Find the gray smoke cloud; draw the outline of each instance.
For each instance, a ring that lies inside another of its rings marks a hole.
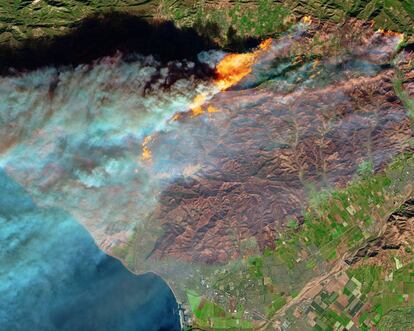
[[[219,146],[213,160],[218,160],[221,153],[241,162],[246,155],[246,149],[240,141],[228,135],[227,124],[242,129],[249,124],[248,113],[273,98],[276,104],[289,106],[308,87],[322,87],[325,81],[348,79],[351,75],[373,75],[381,69],[379,65],[358,59],[362,55],[355,53],[356,60],[339,66],[335,63],[324,63],[319,76],[308,75],[316,62],[306,61],[298,67],[292,66],[288,59],[290,45],[301,38],[305,28],[299,25],[297,29],[276,42],[258,58],[251,74],[238,84],[240,95],[235,91],[213,98],[219,91],[213,82],[201,80],[191,74],[195,63],[184,61],[162,65],[150,56],[135,55],[126,61],[120,54],[98,60],[92,65],[81,65],[75,68],[45,68],[16,76],[0,78],[0,92],[2,99],[0,106],[0,166],[25,187],[41,207],[60,207],[72,215],[90,231],[100,246],[109,252],[114,245],[128,241],[134,233],[142,237],[141,248],[150,250],[161,234],[157,224],[148,223],[162,191],[178,178],[213,173],[224,166],[211,161],[207,151],[212,149],[221,141],[227,141],[227,146]],[[220,110],[211,117],[206,115],[181,121],[172,120],[175,114],[189,111],[195,96],[205,94],[208,100],[220,104]],[[289,132],[272,126],[265,132],[244,131],[250,140],[265,148],[273,129],[285,136]],[[199,54],[199,60],[214,68],[226,53],[218,51],[210,51]],[[142,156],[145,137],[152,137],[148,144],[150,151],[154,147],[152,160],[145,160]],[[282,114],[279,110],[273,114],[271,107],[262,110],[274,119]],[[176,70],[188,73],[178,79],[170,80]],[[249,92],[251,87],[260,87],[262,95]],[[284,145],[289,138],[282,139],[273,144]],[[381,44],[377,50],[369,53],[382,54]],[[230,174],[216,173],[217,179]],[[145,257],[150,252],[144,251],[141,257]],[[390,38],[393,46],[398,41]],[[211,120],[218,125],[209,125]]]
[[[157,199],[157,194],[163,186],[180,174],[185,164],[176,165],[164,159],[158,163],[150,164],[141,158],[143,138],[161,131],[177,130],[179,123],[171,120],[174,114],[188,111],[195,95],[212,89],[212,83],[202,81],[190,73],[195,63],[184,61],[163,66],[152,58],[136,55],[133,60],[126,61],[118,54],[98,60],[94,65],[82,65],[75,68],[45,68],[17,76],[0,78],[0,93],[2,97],[0,108],[1,166],[28,189],[38,204],[44,207],[59,206],[70,212],[91,231],[97,241],[103,246],[106,239],[111,246],[115,234],[120,238],[127,238],[134,227],[151,209]],[[165,86],[174,70],[186,71],[190,74]],[[224,54],[211,52],[203,55],[204,59],[211,58],[211,66]]]

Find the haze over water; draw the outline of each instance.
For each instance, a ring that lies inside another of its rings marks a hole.
[[[0,236],[2,247],[0,254],[0,295],[5,298],[0,304],[0,321],[13,330],[25,330],[34,325],[42,330],[173,330],[178,328],[178,317],[173,295],[168,287],[158,278],[149,275],[137,277],[127,271],[121,263],[100,251],[93,241],[92,236],[103,250],[110,251],[135,237],[132,261],[124,260],[137,272],[153,270],[156,261],[148,258],[161,232],[153,220],[145,223],[156,207],[160,193],[178,178],[185,176],[190,177],[200,169],[217,171],[223,177],[229,171],[240,177],[241,169],[238,173],[209,161],[231,156],[245,164],[261,150],[277,152],[288,147],[288,143],[280,144],[279,131],[289,135],[289,127],[282,131],[280,123],[271,122],[283,117],[317,114],[318,103],[304,101],[309,107],[284,107],[300,96],[305,87],[323,87],[334,79],[367,74],[373,76],[382,69],[378,64],[357,60],[350,66],[343,66],[339,76],[337,65],[322,65],[320,76],[309,75],[309,71],[318,67],[318,62],[304,64],[298,69],[292,69],[283,74],[290,61],[278,63],[273,60],[292,42],[288,39],[275,44],[270,40],[257,50],[243,55],[231,55],[223,64],[242,64],[236,82],[245,78],[233,91],[219,95],[215,101],[218,107],[200,107],[217,93],[233,85],[234,71],[214,82],[202,80],[193,75],[194,63],[183,61],[162,65],[150,57],[137,56],[127,61],[117,55],[74,68],[43,68],[16,76],[0,77],[0,94],[4,97],[0,106],[0,167],[3,171],[0,183]],[[260,144],[252,144],[250,150],[239,143],[239,131],[250,132],[249,140],[260,139]],[[204,53],[206,60],[213,68],[224,57],[221,52]],[[348,121],[339,119],[334,127],[339,133],[355,131]],[[331,93],[327,104],[334,105],[347,99],[339,90],[337,95]],[[219,136],[224,146],[236,146],[232,154],[226,149],[214,151]],[[306,121],[302,128],[312,134],[316,132],[315,121]],[[179,281],[190,274],[174,261]],[[175,116],[190,110],[189,121],[175,121]],[[179,80],[171,79],[177,70],[185,73]],[[257,106],[251,99],[252,95],[262,98]],[[229,134],[228,124],[232,124],[233,134]],[[380,148],[378,161],[385,152]],[[250,123],[257,130],[248,131]],[[152,149],[146,150],[146,140]],[[293,94],[286,99],[284,92]],[[257,87],[254,93],[248,90]]]
[[[123,239],[127,240],[129,232],[154,202],[154,188],[158,188],[158,182],[152,179],[140,157],[142,140],[149,134],[175,126],[168,122],[173,114],[187,110],[193,97],[203,86],[191,73],[195,64],[184,61],[162,66],[151,57],[133,56],[133,61],[125,62],[118,54],[112,57],[104,58],[91,65],[81,65],[75,68],[62,68],[48,67],[17,75],[0,77],[0,93],[3,99],[0,109],[0,295],[0,329],[13,330],[113,330],[172,331],[180,329],[176,300],[171,290],[161,278],[152,273],[136,276],[128,271],[120,261],[105,254],[94,242],[94,237],[101,245],[107,240],[109,246]],[[189,71],[183,79],[166,83],[172,70]]]
[[[0,175],[0,247],[0,329],[20,331],[33,330],[114,330],[171,331],[180,329],[176,302],[172,292],[162,279],[152,274],[136,276],[131,273],[117,260],[103,253],[95,244],[91,236],[69,214],[58,208],[38,208],[26,191],[1,170]]]

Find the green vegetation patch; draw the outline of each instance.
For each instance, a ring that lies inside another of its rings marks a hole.
[[[252,328],[251,322],[242,318],[244,309],[242,305],[238,305],[235,313],[233,314],[227,312],[222,308],[220,306],[190,290],[187,293],[188,301],[196,319],[194,325],[195,326],[203,328],[209,328],[217,330],[220,329],[226,330],[227,329],[248,330]]]
[[[32,37],[51,36],[61,35],[76,26],[79,21],[89,16],[99,14],[111,12],[124,12],[154,22],[171,20],[179,27],[194,27],[202,34],[214,39],[223,46],[236,43],[239,38],[262,38],[275,35],[286,30],[299,18],[305,15],[309,15],[324,20],[339,22],[349,17],[356,17],[363,20],[373,20],[377,28],[382,28],[405,33],[411,37],[414,33],[414,3],[410,0],[380,0],[362,1],[340,0],[314,0],[304,1],[292,0],[282,1],[265,0],[245,1],[241,0],[229,1],[215,1],[195,0],[191,1],[159,0],[142,1],[128,0],[92,0],[88,1],[70,0],[57,1],[53,0],[0,0],[0,42],[18,43]]]
[[[406,308],[398,308],[390,310],[386,315],[384,315],[378,325],[378,329],[384,331],[394,331],[409,330],[413,330],[414,322],[414,307],[408,307]]]
[[[403,84],[403,80],[401,72],[397,71],[396,74],[395,78],[393,82],[394,90],[396,94],[403,104],[405,108],[406,108],[411,119],[412,120],[414,120],[414,99],[410,97],[408,93],[404,90]]]
[[[286,6],[276,3],[271,0],[260,0],[248,2],[238,0],[230,2],[208,2],[201,0],[186,2],[182,2],[171,0],[161,0],[159,5],[161,17],[165,19],[172,20],[179,26],[184,27],[194,27],[202,34],[215,38],[218,43],[224,45],[237,43],[238,38],[263,38],[285,30],[291,23],[288,19],[290,15],[290,11]]]
[[[372,20],[375,24],[376,28],[381,28],[396,31],[403,32],[407,34],[412,35],[414,31],[414,3],[410,0],[369,0],[365,1],[357,0],[310,0],[306,1],[288,0],[283,2],[297,14],[310,15],[323,20],[332,20],[338,22],[348,17],[355,17],[364,20]]]
[[[296,296],[307,282],[319,275],[326,273],[337,259],[343,259],[345,253],[354,252],[368,239],[377,235],[379,221],[384,221],[386,217],[407,199],[405,188],[407,184],[412,182],[414,177],[414,156],[407,151],[394,160],[385,172],[364,176],[359,176],[345,188],[319,194],[313,197],[311,205],[304,214],[305,221],[300,227],[288,226],[276,241],[276,249],[267,248],[264,255],[251,256],[235,264],[210,283],[227,301],[220,303],[223,307],[229,307],[232,300],[236,302],[246,298],[244,305],[247,312],[254,311],[270,318],[292,298]],[[391,292],[376,300],[371,297],[372,293],[382,288],[384,284],[382,269],[376,266],[367,266],[350,270],[348,275],[350,280],[342,292],[331,292],[321,295],[320,302],[314,302],[312,306],[319,317],[316,328],[326,329],[339,324],[345,327],[351,320],[358,317],[369,297],[375,309],[369,311],[359,326],[364,329],[373,323],[378,323],[393,305],[401,305],[403,292],[392,292],[392,287],[388,287]],[[345,295],[348,303],[346,307],[332,309],[327,307],[336,304],[337,297]],[[401,282],[406,288],[413,285],[409,281]],[[395,273],[394,280],[399,278]],[[342,314],[341,309],[347,312]],[[406,268],[402,267],[398,272]]]

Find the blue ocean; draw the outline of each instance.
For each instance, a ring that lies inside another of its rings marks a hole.
[[[180,329],[177,305],[172,291],[160,277],[150,273],[139,276],[132,274],[117,260],[105,254],[97,247],[89,233],[69,214],[59,208],[41,208],[36,205],[27,192],[4,172],[0,169],[0,330],[4,331],[101,330],[173,331]]]

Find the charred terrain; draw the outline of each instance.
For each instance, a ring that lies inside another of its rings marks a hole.
[[[118,258],[132,273],[154,272],[165,278],[184,307],[183,325],[206,330],[387,330],[405,327],[414,306],[413,269],[413,184],[414,176],[413,139],[414,94],[413,7],[408,1],[342,3],[338,1],[203,1],[157,1],[105,3],[43,0],[31,2],[21,1],[8,8],[0,2],[0,54],[1,66],[0,90],[5,99],[0,107],[1,167],[26,190],[40,207],[64,209],[88,230],[103,251]],[[257,12],[264,19],[258,24]]]
[[[311,188],[342,187],[354,177],[361,162],[371,162],[374,171],[380,171],[398,154],[403,151],[412,135],[410,117],[392,87],[396,69],[389,65],[398,36],[375,33],[353,21],[340,27],[320,26],[274,42],[276,50],[265,55],[253,69],[252,77],[248,77],[236,86],[214,97],[208,104],[221,111],[217,114],[210,114],[210,122],[191,118],[184,119],[193,140],[183,139],[180,134],[162,135],[152,143],[154,159],[157,155],[157,143],[162,149],[166,145],[174,146],[172,158],[177,162],[190,159],[193,155],[185,155],[194,145],[203,152],[198,158],[193,158],[194,166],[199,169],[194,175],[177,181],[162,192],[159,207],[152,218],[162,220],[165,233],[157,242],[152,257],[161,258],[169,255],[189,261],[209,263],[224,262],[241,257],[240,243],[253,236],[262,252],[265,247],[272,247],[278,232],[290,219],[300,223]],[[338,38],[337,51],[343,53],[330,56],[322,50],[307,53],[317,32],[321,39]],[[356,40],[348,40],[356,35],[360,37]]]

